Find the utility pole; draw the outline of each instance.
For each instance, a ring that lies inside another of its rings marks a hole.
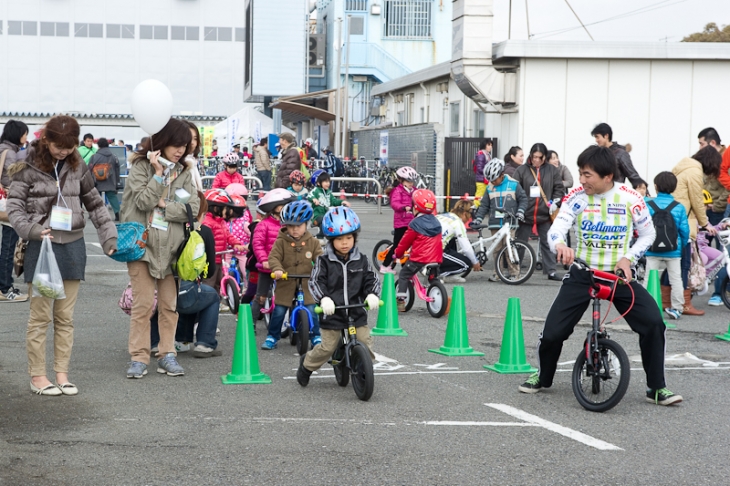
[[[528,40],[531,40],[530,25],[529,21],[529,17],[528,0],[525,0],[526,17],[527,23],[527,28]]]
[[[509,13],[508,32],[508,40],[511,39],[511,27],[512,7],[512,0],[509,0]]]
[[[352,15],[347,15],[348,25],[347,42],[346,55],[344,97],[345,106],[344,109],[345,114],[344,117],[343,142],[342,140],[343,157],[349,156],[349,88],[349,59],[351,39],[351,21]]]
[[[336,21],[337,25],[337,40],[334,47],[336,52],[336,76],[335,107],[335,135],[334,152],[337,157],[341,155],[340,149],[341,135],[341,97],[340,93],[341,73],[341,59],[342,55],[341,51],[342,41],[342,18],[338,17]]]

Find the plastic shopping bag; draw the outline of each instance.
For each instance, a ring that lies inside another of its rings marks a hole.
[[[54,255],[50,238],[44,237],[42,243],[40,252],[32,282],[33,292],[33,297],[38,297],[42,296],[47,298],[60,300],[66,298],[64,287],[63,280]]]

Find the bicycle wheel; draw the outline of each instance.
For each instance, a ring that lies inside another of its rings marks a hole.
[[[350,360],[353,388],[358,398],[363,401],[367,401],[371,398],[374,388],[374,376],[372,360],[368,351],[363,344],[359,343],[351,348]]]
[[[501,280],[505,283],[511,285],[518,285],[527,281],[533,273],[536,267],[536,261],[534,251],[531,246],[516,240],[509,242],[513,246],[513,250],[517,252],[519,262],[513,263],[510,260],[507,245],[500,251],[495,261],[495,271]],[[522,255],[521,259],[518,255]]]
[[[348,370],[344,361],[344,345],[340,345],[335,352],[331,360],[338,363],[333,363],[333,369],[337,384],[342,387],[346,387],[348,385],[350,377],[349,370]]]
[[[721,284],[721,290],[722,288],[721,297],[723,302],[728,309],[730,309],[730,277],[726,276],[723,280]]]
[[[628,357],[622,347],[617,343],[608,339],[598,339],[598,352],[590,362],[586,359],[586,352],[584,348],[575,361],[572,376],[572,386],[574,394],[581,405],[587,410],[597,412],[603,412],[611,409],[619,403],[628,389],[630,378],[630,365]]]
[[[296,333],[298,334],[297,339],[297,350],[300,355],[304,355],[309,349],[309,336],[310,332],[309,317],[306,311],[301,309],[297,311],[297,318]]]
[[[429,286],[427,290],[427,297],[434,299],[433,302],[428,302],[426,303],[428,311],[432,317],[439,318],[443,316],[447,310],[449,297],[445,287],[438,279],[434,279]]]
[[[377,270],[383,263],[386,253],[383,253],[394,243],[390,240],[384,239],[377,242],[373,250],[372,257],[372,261]]]
[[[227,279],[225,283],[226,295],[226,302],[229,307],[232,314],[237,316],[240,299],[235,283],[232,279]]]

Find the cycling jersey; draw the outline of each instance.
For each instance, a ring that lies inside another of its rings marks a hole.
[[[575,222],[577,236],[576,257],[585,261],[593,268],[605,271],[613,271],[619,260],[625,256],[633,265],[652,244],[656,235],[651,216],[642,196],[632,189],[622,184],[614,183],[613,188],[603,194],[587,195],[582,186],[574,188],[564,199],[558,215],[548,233],[548,240],[551,251],[556,252],[556,246],[561,243],[565,245],[565,236]],[[632,235],[632,222],[639,235],[633,246],[628,245]]]
[[[457,238],[457,240],[461,253],[468,257],[473,264],[477,263],[477,259],[472,246],[468,239],[465,226],[460,217],[453,213],[443,213],[435,216],[441,225],[442,239],[442,247],[445,249],[448,244],[453,238]]]

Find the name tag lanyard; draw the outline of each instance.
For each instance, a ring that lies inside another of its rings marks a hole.
[[[54,166],[54,171],[56,176],[57,194],[57,199],[56,204],[52,208],[50,222],[50,227],[55,230],[70,231],[72,230],[72,211],[68,206],[62,194],[62,191],[60,187],[60,180],[57,167],[58,160]],[[61,201],[63,202],[63,206],[59,206]]]

